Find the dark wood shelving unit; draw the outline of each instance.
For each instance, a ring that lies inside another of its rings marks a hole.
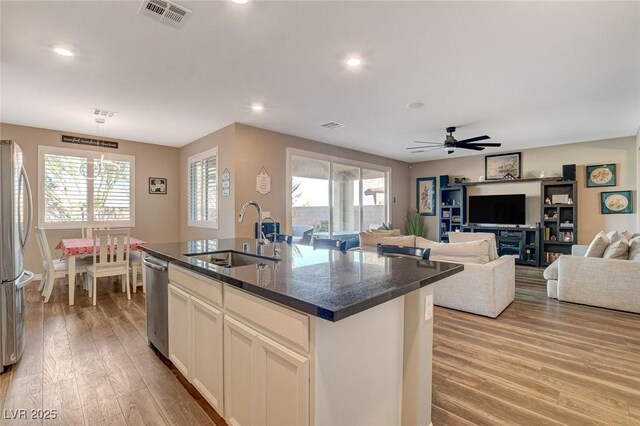
[[[539,251],[540,245],[540,229],[535,227],[497,226],[463,226],[463,232],[477,232],[494,233],[496,236],[496,244],[499,256],[510,255],[514,257],[517,264],[532,266],[540,266],[540,255]]]
[[[541,221],[543,225],[541,236],[541,264],[544,266],[548,265],[560,255],[565,254],[570,254],[572,245],[577,244],[578,215],[577,206],[577,185],[575,181],[558,181],[554,182],[541,182]],[[571,200],[566,203],[553,203],[554,196],[564,196]],[[551,203],[545,203],[548,199]]]
[[[440,189],[439,222],[439,240],[445,242],[450,241],[446,233],[451,232],[462,231],[462,226],[466,216],[465,208],[466,196],[466,190],[461,186],[449,186]]]
[[[439,223],[439,241],[449,242],[448,232],[490,232],[496,234],[496,241],[499,255],[508,254],[514,256],[518,264],[534,266],[545,266],[550,264],[558,255],[570,253],[572,245],[577,243],[577,186],[575,181],[562,181],[562,177],[549,177],[545,178],[532,178],[475,182],[465,182],[451,186],[440,188],[440,204],[438,209]],[[466,220],[467,186],[517,183],[541,182],[541,210],[540,227],[485,226],[467,225]],[[573,203],[544,203],[546,198],[553,199],[553,195],[567,195]],[[556,239],[551,239],[552,234]]]

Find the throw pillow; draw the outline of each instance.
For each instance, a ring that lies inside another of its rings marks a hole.
[[[416,247],[431,249],[430,256],[430,260],[459,263],[480,264],[484,264],[489,262],[488,249],[489,245],[487,240],[482,240],[457,243],[439,243],[420,237],[416,237]]]
[[[495,234],[491,233],[487,233],[479,232],[477,233],[453,232],[448,233],[450,243],[466,242],[471,241],[486,240],[488,243],[489,256],[489,260],[492,261],[498,258],[496,239]]]
[[[628,259],[632,261],[640,261],[640,236],[638,236],[629,241],[629,254]]]
[[[622,234],[618,232],[613,231],[606,235],[610,239],[610,243],[603,254],[602,258],[613,259],[628,259],[629,248],[629,244],[627,239]]]
[[[640,233],[633,233],[629,231],[623,231],[622,233],[628,241],[630,241],[635,238],[639,236],[640,236]]]
[[[590,244],[584,257],[596,257],[601,258],[609,245],[610,241],[604,231],[600,231],[595,237],[593,241]]]
[[[378,243],[383,244],[402,246],[415,247],[415,239],[416,237],[412,235],[408,236],[391,236],[368,232],[360,232],[360,247],[376,247]]]

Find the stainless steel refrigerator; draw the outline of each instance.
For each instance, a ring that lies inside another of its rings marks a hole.
[[[23,164],[23,153],[18,144],[13,141],[0,140],[0,264],[0,371],[4,371],[5,367],[18,362],[24,350],[26,341],[24,326],[24,287],[33,280],[33,272],[24,270],[23,263],[24,250],[30,235],[30,231],[32,224],[32,195],[28,179]]]

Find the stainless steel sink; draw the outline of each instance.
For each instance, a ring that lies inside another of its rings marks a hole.
[[[272,264],[277,260],[273,260],[238,252],[230,251],[224,251],[222,252],[218,252],[199,254],[185,254],[187,256],[207,262],[219,266],[230,268],[241,266],[261,264]]]

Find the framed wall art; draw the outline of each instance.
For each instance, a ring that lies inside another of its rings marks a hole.
[[[436,213],[436,177],[417,178],[417,195],[416,204],[419,214],[425,216],[434,216]]]
[[[156,194],[167,195],[167,178],[149,177],[149,194]]]
[[[632,191],[610,191],[610,192],[601,192],[601,214],[622,214],[633,213],[633,208]]]
[[[591,165],[586,167],[586,175],[587,187],[605,187],[616,186],[617,182],[617,177],[616,164],[605,164],[601,165]]]
[[[505,178],[505,176],[510,175],[509,177],[513,179],[517,179],[521,178],[521,153],[498,154],[485,156],[485,180],[501,180]]]

